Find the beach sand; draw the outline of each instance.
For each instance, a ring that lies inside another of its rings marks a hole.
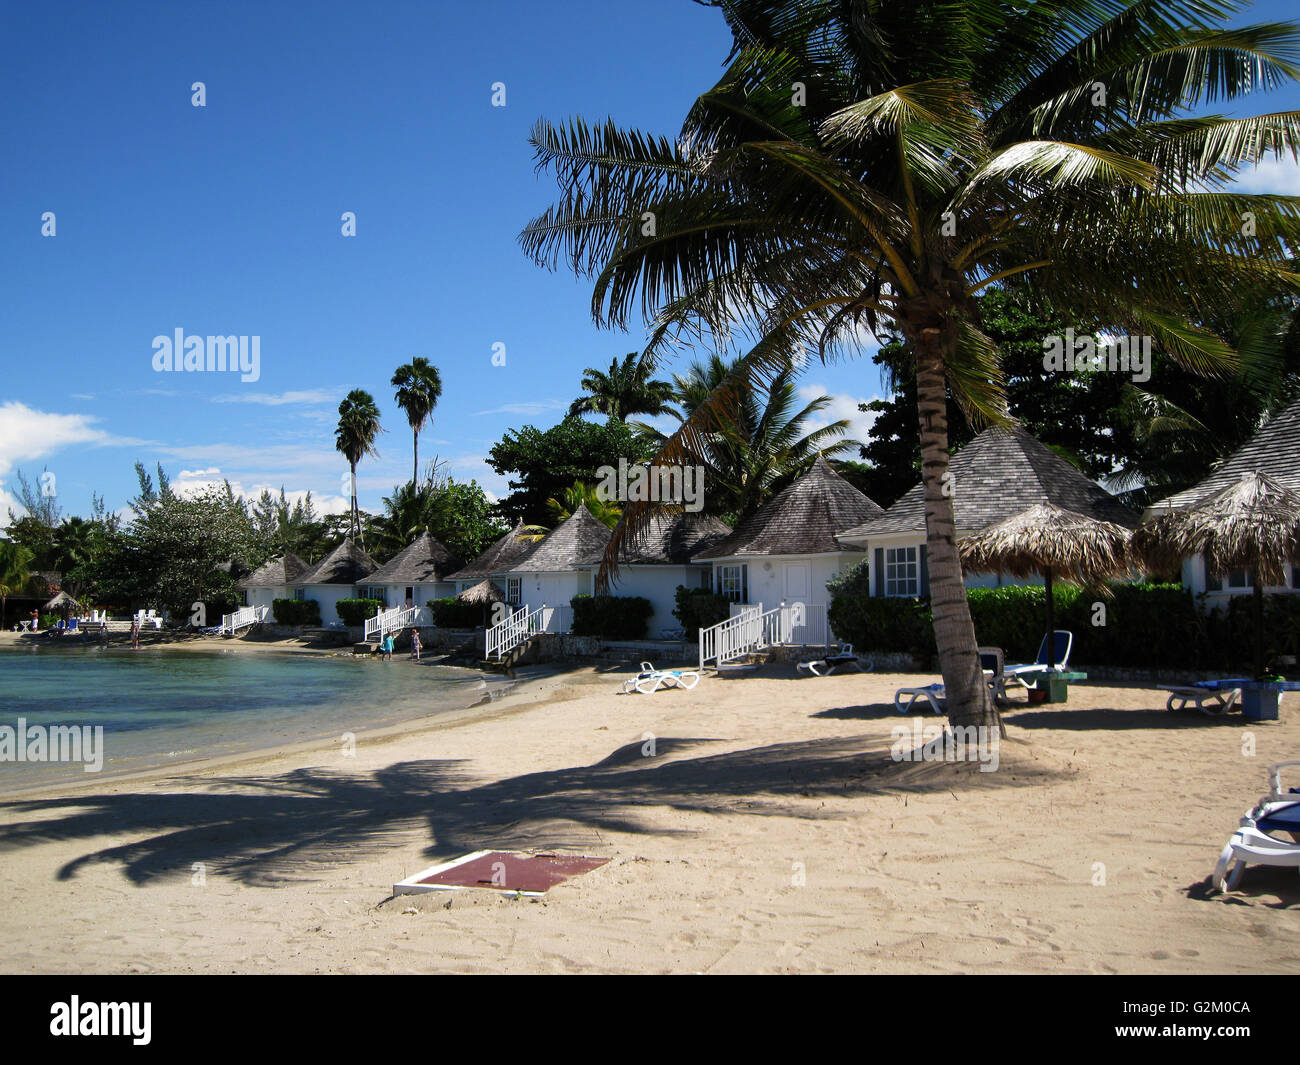
[[[1069,703],[1010,710],[996,773],[971,764],[899,762],[891,759],[892,729],[912,722],[892,711],[892,692],[917,676],[871,674],[795,680],[784,666],[743,678],[705,678],[693,692],[616,696],[623,674],[584,668],[534,678],[507,697],[451,720],[358,736],[355,757],[327,744],[0,799],[0,969],[6,972],[1258,972],[1300,972],[1300,878],[1292,870],[1250,869],[1231,898],[1206,894],[1208,875],[1242,813],[1266,790],[1265,767],[1300,756],[1300,704],[1283,702],[1281,722],[1256,724],[1163,712],[1164,694],[1151,688],[1073,685]],[[611,859],[533,902],[481,890],[389,898],[393,883],[435,862],[480,849],[557,850]]]

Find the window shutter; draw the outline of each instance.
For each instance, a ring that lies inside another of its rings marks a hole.
[[[929,594],[929,576],[928,571],[927,548],[923,543],[919,548],[918,554],[919,568],[919,595],[926,598]]]
[[[874,572],[870,575],[873,587],[877,596],[883,596],[885,592],[885,578],[884,549],[877,546],[874,550],[874,556],[872,566]]]

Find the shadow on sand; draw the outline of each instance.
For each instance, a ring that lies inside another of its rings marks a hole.
[[[665,806],[682,811],[824,817],[796,799],[821,796],[852,797],[905,792],[946,792],[961,786],[1037,786],[1056,777],[1055,771],[1023,765],[1013,774],[979,772],[975,763],[899,763],[890,758],[888,741],[875,735],[784,743],[710,755],[690,755],[709,739],[659,737],[652,757],[643,757],[641,740],[621,747],[593,765],[525,774],[489,783],[470,779],[459,760],[403,762],[364,775],[311,767],[273,776],[244,776],[192,782],[206,786],[128,793],[2,802],[0,810],[32,817],[0,828],[0,852],[49,842],[144,834],[146,838],[91,851],[59,868],[58,879],[70,879],[91,862],[121,863],[125,877],[138,884],[185,874],[196,861],[247,884],[270,886],[312,879],[339,864],[371,857],[421,831],[429,833],[425,856],[438,860],[481,848],[564,849],[603,847],[602,830],[663,835],[679,834],[638,817],[638,807]]]

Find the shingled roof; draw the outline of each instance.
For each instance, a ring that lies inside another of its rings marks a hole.
[[[366,578],[370,584],[410,584],[443,582],[448,579],[446,575],[460,568],[463,562],[453,555],[443,544],[426,532]]]
[[[236,583],[238,588],[288,586],[312,568],[291,551],[269,561]]]
[[[314,569],[289,583],[297,585],[342,584],[355,584],[368,578],[378,567],[377,563],[348,537]]]
[[[525,525],[521,522],[494,543],[475,559],[461,569],[448,575],[447,580],[461,581],[488,579],[492,574],[504,572],[525,557],[537,547],[537,542],[521,538]]]
[[[882,515],[885,511],[835,472],[820,454],[808,472],[766,503],[740,524],[734,532],[717,544],[698,553],[696,559],[714,559],[740,555],[800,555],[862,550],[859,546],[842,543],[838,537],[845,530]]]
[[[950,468],[957,533],[964,536],[1009,518],[1045,501],[1067,510],[1131,528],[1137,524],[1138,516],[1082,473],[1019,426],[1011,429],[993,428],[984,431],[951,458]],[[924,487],[918,483],[877,519],[848,530],[842,536],[859,540],[882,534],[906,532],[925,534]]]
[[[715,517],[689,512],[677,513],[661,512],[653,515],[642,533],[633,540],[625,540],[620,551],[620,564],[685,564],[701,551],[720,542],[733,531],[724,523]]]
[[[1300,492],[1300,399],[1297,399],[1264,424],[1244,445],[1221,463],[1203,480],[1196,485],[1163,500],[1148,509],[1148,516],[1170,509],[1183,509],[1199,499],[1222,490],[1240,481],[1243,474],[1260,472],[1290,490]]]
[[[613,531],[596,518],[581,504],[572,514],[553,530],[526,556],[507,571],[512,573],[555,572],[569,571],[581,567],[599,564]]]

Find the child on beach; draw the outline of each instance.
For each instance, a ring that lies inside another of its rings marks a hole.
[[[139,649],[140,622],[137,615],[132,621],[131,633],[132,649]]]
[[[418,629],[412,629],[412,656],[416,661],[420,661],[421,643]]]
[[[382,642],[383,657],[386,662],[391,659],[394,648],[394,641],[391,634],[386,634]]]

